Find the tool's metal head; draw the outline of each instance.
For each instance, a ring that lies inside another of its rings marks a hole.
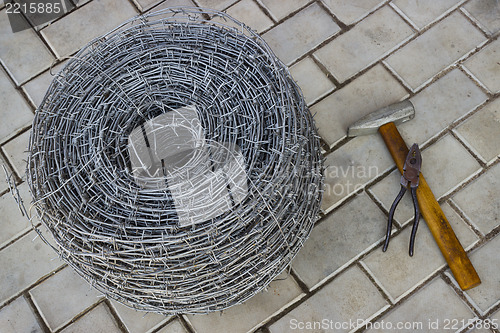
[[[413,105],[409,100],[405,100],[405,101],[393,104],[392,104],[369,114],[357,121],[348,128],[348,136],[351,137],[375,133],[383,125],[392,122],[399,124],[405,122],[414,118],[415,112]]]

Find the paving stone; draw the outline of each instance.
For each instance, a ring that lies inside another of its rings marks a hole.
[[[277,55],[284,63],[289,64],[304,54],[311,49],[317,46],[326,39],[337,33],[340,29],[330,16],[318,5],[314,3],[287,20],[265,33],[263,37]]]
[[[354,266],[341,274],[317,293],[272,325],[270,327],[270,332],[290,332],[294,331],[307,332],[323,332],[328,331],[343,332],[347,332],[353,329],[364,320],[374,316],[388,306],[386,302],[375,287],[368,279],[358,267]],[[352,320],[354,325],[350,327],[339,327],[336,325],[348,324]]]
[[[490,316],[491,323],[490,323],[495,329],[500,330],[500,310],[498,310]]]
[[[464,7],[467,12],[481,25],[481,27],[491,34],[493,34],[500,31],[500,7],[497,0],[474,0],[467,3]]]
[[[460,183],[465,181],[475,173],[479,171],[480,167],[479,163],[471,156],[461,144],[450,135],[446,135],[427,149],[422,152],[422,173],[437,199],[448,193]]]
[[[154,313],[149,313],[132,309],[115,301],[111,301],[111,305],[112,304],[121,320],[125,325],[129,332],[132,333],[148,332],[157,327],[162,323],[168,320],[170,317]]]
[[[43,332],[27,302],[23,297],[20,297],[2,309],[0,311],[0,329],[4,332],[22,332],[41,333]]]
[[[74,323],[62,330],[61,333],[88,333],[91,326],[93,332],[103,332],[110,333],[117,332],[122,332],[113,317],[106,305],[102,303]]]
[[[487,234],[500,224],[500,203],[498,199],[500,195],[500,164],[495,166],[459,192],[452,198],[456,204],[466,215],[469,220],[477,226],[482,233]]]
[[[289,0],[285,1],[279,0],[259,0],[269,11],[275,20],[279,21],[300,8],[310,2],[309,0]]]
[[[389,66],[395,70],[412,89],[416,89],[431,79],[437,74],[484,42],[485,38],[464,16],[459,13],[454,13],[431,28],[389,57],[386,61]]]
[[[380,65],[377,65],[365,73],[348,84],[322,100],[311,108],[311,113],[315,114],[316,124],[318,128],[320,136],[332,147],[347,136],[347,128],[354,122],[373,111],[385,106],[401,100],[407,96],[407,94],[403,87]]]
[[[29,81],[25,84],[22,87],[35,106],[38,108],[46,94],[51,82],[55,79],[56,75],[60,72],[67,62],[68,61],[64,61],[54,66],[35,78]]]
[[[292,267],[309,288],[313,288],[320,282],[349,263],[384,237],[387,218],[370,199],[364,192],[325,218],[321,223],[314,228],[309,238],[293,262]]]
[[[452,123],[462,118],[473,110],[479,105],[486,101],[487,97],[467,76],[457,69],[450,72],[425,89],[420,92],[410,99],[415,108],[415,118],[409,122],[398,125],[399,131],[408,144],[415,142],[423,144],[441,132]]]
[[[196,6],[194,2],[190,0],[167,0],[169,1],[164,1],[160,4],[154,8],[150,7],[147,11],[149,13],[176,6],[196,7],[194,6]],[[165,14],[160,16],[158,16],[162,18],[167,17],[171,17],[174,15],[170,14]]]
[[[265,14],[253,0],[243,0],[228,8],[226,12],[231,16],[240,21],[244,23],[257,32],[261,32],[269,28],[273,25],[273,21]]]
[[[175,320],[171,322],[163,328],[156,332],[159,333],[187,333],[186,329],[183,327],[179,320]]]
[[[12,244],[0,251],[0,266],[3,270],[0,270],[0,305],[12,296],[34,283],[40,278],[63,264],[57,257],[57,254],[38,237],[34,240],[36,233],[33,231],[24,236]]]
[[[10,193],[7,193],[0,197],[0,211],[2,231],[0,234],[0,249],[14,238],[19,236],[31,228],[31,224],[25,215],[23,217],[14,199]],[[30,194],[28,188],[27,183],[23,183],[17,186],[19,192],[24,201],[25,206],[29,206]]]
[[[413,35],[413,31],[393,10],[388,7],[383,7],[347,32],[332,41],[314,54],[321,62],[333,75],[338,81],[342,82],[356,74],[363,69],[374,63],[395,49]]]
[[[6,66],[8,71],[12,74],[17,83],[19,84],[48,68],[54,59],[50,52],[32,29],[27,29],[14,33],[12,32],[8,18],[5,10],[0,11],[0,58],[2,62]],[[21,18],[22,21],[28,26],[27,22]]]
[[[225,9],[237,1],[238,0],[195,0],[199,5],[201,7],[214,9],[218,10],[222,10]]]
[[[205,315],[192,315],[186,316],[194,328],[196,332],[200,333],[207,332],[246,332],[256,327],[262,322],[278,311],[303,293],[291,276],[288,276],[285,280],[286,274],[282,273],[279,277],[268,286],[267,290],[254,296],[242,304],[234,306],[222,312],[218,312]]]
[[[27,152],[30,134],[30,131],[28,130],[5,144],[3,147],[3,149],[9,161],[13,167],[17,175],[22,178],[25,177],[27,162],[27,158],[28,156]]]
[[[408,329],[399,328],[396,332],[412,332],[421,331],[425,332],[436,331],[443,332],[448,331],[444,325],[448,322],[454,319],[466,322],[474,317],[472,313],[465,304],[442,279],[437,278],[403,303],[373,324],[366,332],[387,332],[390,325],[394,331],[398,324],[414,326]],[[437,327],[429,326],[430,324],[434,325],[437,321]]]
[[[362,188],[368,182],[372,180],[388,169],[393,165],[393,161],[382,139],[379,135],[368,135],[358,137],[353,139],[337,150],[328,155],[325,162],[325,190],[323,196],[321,207],[323,211],[328,212],[337,206],[342,202],[350,195]]]
[[[333,90],[335,86],[320,69],[310,57],[306,57],[291,67],[290,71],[294,79],[297,82],[303,93],[307,104],[310,104]]]
[[[500,154],[500,99],[497,99],[487,105],[482,109],[457,128],[455,131],[478,155],[482,157],[485,162],[490,162]]]
[[[163,1],[161,0],[136,0],[133,2],[137,3],[141,12],[144,12],[148,10],[157,4]],[[169,0],[168,0],[164,2],[169,2]],[[170,6],[174,6],[176,5],[172,5]]]
[[[134,8],[128,1],[112,0],[103,0],[99,1],[93,1],[41,30],[42,34],[49,44],[55,51],[59,58],[69,55],[77,51],[93,39],[109,31],[133,16],[137,14]]]
[[[0,105],[3,105],[0,109],[0,118],[2,121],[0,124],[0,141],[3,141],[16,134],[16,132],[30,124],[34,116],[26,101],[24,99],[9,81],[5,72],[0,69]]]
[[[500,92],[500,61],[497,60],[500,58],[500,39],[498,39],[492,43],[466,61],[464,65],[473,75],[476,78],[492,93],[496,93]]]
[[[29,291],[36,306],[50,329],[54,331],[66,324],[77,315],[95,303],[99,300],[100,293],[95,290],[70,267],[66,267],[61,271],[52,276],[41,284]]]
[[[431,275],[446,265],[446,262],[441,253],[424,220],[421,218],[416,238],[414,252],[414,256],[410,257],[408,253],[411,230],[411,226],[408,227],[395,237],[392,237],[386,253],[379,249],[373,252],[362,261],[374,277],[392,298],[392,300],[397,302],[401,297],[405,296],[417,287]],[[479,239],[459,216],[448,204],[443,204],[442,208],[448,220],[464,248],[469,247]]]
[[[336,17],[340,19],[344,23],[348,25],[352,24],[360,20],[381,5],[385,1],[377,0],[356,0],[352,1],[334,0],[322,0],[322,1]]]
[[[500,285],[500,257],[498,254],[500,251],[500,235],[498,235],[480,248],[472,253],[469,257],[481,279],[481,283],[480,285],[465,292],[475,305],[484,314],[492,307],[500,302],[500,288],[497,287]]]
[[[410,19],[413,24],[421,30],[433,22],[437,21],[452,10],[456,8],[462,1],[452,0],[442,0],[440,1],[424,0],[415,1],[411,0],[394,0],[392,2],[398,9],[402,11],[405,16]]]
[[[7,171],[9,174],[12,173],[12,170],[7,166],[5,161],[1,155],[0,158],[0,172],[2,172],[2,174],[0,177],[0,193],[2,193],[8,190],[9,187],[7,182],[6,178],[3,173],[4,172],[3,167],[4,166],[6,167]]]

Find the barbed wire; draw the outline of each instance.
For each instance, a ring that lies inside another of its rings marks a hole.
[[[241,303],[262,290],[288,266],[308,236],[319,211],[323,184],[323,163],[317,132],[301,93],[288,71],[258,34],[222,12],[178,6],[129,20],[113,31],[89,43],[55,77],[35,116],[30,139],[27,178],[37,215],[54,239],[60,257],[103,294],[133,308],[166,314],[211,312]],[[180,152],[172,153],[175,142]]]

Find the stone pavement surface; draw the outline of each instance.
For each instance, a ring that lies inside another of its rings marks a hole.
[[[322,207],[323,213],[305,246],[294,261],[289,274],[284,273],[263,292],[244,303],[217,314],[166,316],[136,312],[103,297],[58,259],[56,254],[38,238],[13,201],[4,177],[0,177],[0,332],[291,332],[295,331],[324,332],[372,331],[377,332],[500,332],[500,67],[500,3],[496,0],[194,0],[92,0],[79,2],[70,12],[46,25],[35,27],[24,17],[18,17],[30,28],[12,34],[4,3],[0,6],[0,161],[14,176],[22,196],[30,200],[24,174],[26,150],[31,120],[51,80],[50,67],[56,72],[64,65],[64,61],[88,42],[134,15],[174,5],[202,6],[226,11],[261,33],[300,85],[319,128],[326,160],[326,186]],[[406,98],[416,106],[416,119],[399,127],[407,143],[418,142],[423,150],[423,173],[482,279],[482,285],[465,292],[459,289],[424,222],[419,229],[414,258],[407,257],[407,249],[413,211],[410,199],[405,197],[396,213],[392,244],[385,254],[381,250],[388,210],[399,188],[399,175],[380,137],[376,135],[347,139],[345,130],[350,123],[375,109]]]

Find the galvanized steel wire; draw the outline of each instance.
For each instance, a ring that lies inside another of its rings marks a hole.
[[[72,57],[53,81],[35,116],[30,139],[27,177],[37,214],[54,239],[59,256],[102,293],[133,308],[167,314],[212,312],[242,302],[261,291],[288,266],[308,236],[319,211],[323,181],[323,163],[316,128],[299,89],[287,70],[260,36],[225,13],[197,8],[171,8],[129,20],[111,32],[93,41]],[[164,112],[196,104],[205,135],[211,141],[237,144],[244,158],[249,190],[244,200],[229,211],[215,218],[188,226],[179,226],[175,206],[167,189],[146,188],[137,184],[131,171],[126,139],[133,129]]]

